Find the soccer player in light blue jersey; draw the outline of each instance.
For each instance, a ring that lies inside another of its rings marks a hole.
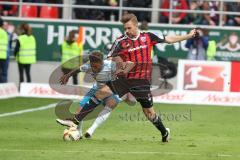
[[[63,75],[60,80],[61,84],[66,84],[68,80],[72,75],[77,73],[80,72],[85,72],[92,75],[92,76],[96,81],[96,82],[90,90],[84,97],[80,102],[80,106],[77,112],[78,113],[82,110],[86,103],[88,103],[94,95],[98,89],[100,89],[105,86],[107,82],[114,80],[116,71],[117,70],[116,63],[110,60],[103,60],[103,55],[100,51],[95,51],[90,54],[89,58],[91,63],[87,63],[72,71],[67,74]],[[119,95],[112,94],[112,95],[102,100],[104,106],[103,110],[98,114],[98,116],[90,128],[86,131],[85,136],[86,138],[90,138],[93,134],[96,129],[97,128],[108,118],[111,112],[117,105],[121,100],[118,96]],[[75,126],[75,125],[72,121],[57,119],[56,121],[60,124],[66,126]],[[82,135],[82,126],[83,122],[81,121],[77,126],[79,130],[81,137]],[[136,99],[130,100],[130,104],[132,104],[136,103]],[[134,66],[135,65],[131,64],[127,66],[134,67]]]

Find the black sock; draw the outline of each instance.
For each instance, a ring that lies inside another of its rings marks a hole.
[[[162,136],[166,135],[166,131],[167,132],[165,127],[162,122],[160,117],[157,115],[155,115],[155,116],[151,121],[156,128],[161,132]]]
[[[91,98],[88,103],[85,104],[79,113],[75,115],[75,121],[76,119],[79,123],[81,121],[90,113],[99,105],[101,101],[99,100],[95,97],[95,96]]]

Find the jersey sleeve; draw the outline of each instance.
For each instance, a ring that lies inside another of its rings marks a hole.
[[[115,41],[112,46],[109,52],[107,57],[112,57],[116,56],[118,48],[119,43],[118,40],[115,40]]]
[[[86,63],[80,66],[80,71],[83,72],[87,72],[90,68],[90,64],[88,63]]]
[[[114,72],[116,71],[116,62],[112,61],[111,64],[111,71]]]
[[[154,45],[158,43],[162,43],[165,42],[165,37],[163,34],[161,37],[154,34],[150,32],[148,32],[149,38],[150,36],[151,44]]]

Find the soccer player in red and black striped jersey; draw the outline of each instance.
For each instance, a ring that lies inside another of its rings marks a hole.
[[[120,56],[120,58],[124,61],[130,61],[135,63],[136,64],[135,68],[128,73],[127,76],[128,79],[146,79],[150,80],[151,76],[152,66],[151,51],[152,53],[152,46],[158,43],[162,43],[166,41],[165,40],[164,37],[161,38],[150,32],[141,32],[138,29],[137,33],[137,37],[134,38],[130,38],[130,33],[126,32],[126,34],[118,38],[113,45],[108,55],[108,57],[115,57]]]
[[[108,83],[107,84],[112,91],[116,93],[121,97],[129,92],[132,94],[141,105],[145,115],[156,127],[160,131],[162,135],[162,142],[168,142],[170,135],[170,130],[164,126],[160,118],[154,110],[153,105],[152,95],[150,89],[150,81],[152,69],[152,63],[151,54],[152,46],[158,43],[173,43],[178,42],[189,39],[195,37],[198,33],[196,29],[191,30],[187,35],[179,36],[167,36],[159,37],[149,32],[141,32],[138,28],[138,20],[134,14],[126,14],[122,16],[121,22],[123,23],[125,34],[117,39],[113,45],[109,55],[115,62],[120,62],[118,68],[120,68],[116,73],[118,74],[118,78],[115,80]],[[87,105],[91,108],[97,106],[101,99],[105,98],[109,94],[106,88],[102,88],[103,90],[95,95],[90,101]],[[78,121],[84,118],[81,114],[75,115],[75,120]],[[133,68],[127,65],[131,63],[123,63],[126,62],[135,62],[135,67]],[[106,91],[104,95],[104,90]]]
[[[153,45],[160,43],[173,43],[188,39],[197,36],[197,30],[193,29],[189,34],[182,36],[167,36],[159,37],[154,34],[150,32],[141,32],[138,28],[138,20],[134,14],[127,14],[122,17],[121,21],[124,26],[125,35],[123,35],[117,39],[113,45],[111,50],[108,56],[111,57],[117,61],[130,61],[135,63],[135,68],[130,71],[122,69],[122,71],[127,76],[123,77],[119,77],[116,81],[113,81],[109,86],[112,90],[121,96],[129,92],[134,96],[141,105],[143,109],[145,115],[160,131],[162,135],[162,141],[167,142],[170,136],[170,130],[164,126],[159,116],[155,112],[153,108],[153,104],[152,97],[150,90],[150,81],[152,70],[152,64],[151,53]]]

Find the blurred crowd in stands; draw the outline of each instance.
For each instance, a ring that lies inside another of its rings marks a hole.
[[[206,13],[202,14],[198,13],[172,12],[172,23],[175,24],[196,24],[209,25],[214,26],[219,25],[220,21],[220,17],[219,14],[216,14],[215,11],[221,11],[221,5],[220,1],[213,1],[193,0],[173,0],[172,9],[188,10],[189,9],[191,10],[210,11],[210,13]],[[222,25],[227,25],[232,26],[236,25],[239,26],[240,24],[240,15],[236,16],[237,15],[223,15],[222,20]],[[230,12],[239,12],[240,8],[240,2],[224,2],[223,7],[223,11]],[[160,18],[160,23],[168,23],[169,19],[169,12],[162,12]],[[169,9],[170,7],[169,0],[163,0],[163,2],[161,6],[161,8],[165,9]]]
[[[216,26],[221,22],[220,26],[221,25],[232,26],[240,26],[240,15],[223,14],[223,17],[213,11],[240,12],[240,2],[223,2],[223,4],[219,1],[189,0],[172,0],[172,6],[170,6],[170,0],[161,0],[160,9],[173,9],[186,10],[211,11],[207,13],[196,13],[176,12],[172,12],[172,15],[166,11],[159,12],[159,23],[169,23],[170,18],[172,24],[198,24]],[[119,21],[119,10],[115,8],[111,9],[88,9],[87,6],[104,6],[119,7],[119,0],[73,0],[72,3],[73,5],[72,16],[74,19],[93,20],[104,20]],[[21,8],[21,13],[22,17],[26,17],[55,18],[62,18],[62,7],[56,6],[41,6],[25,4],[23,3],[36,3],[59,4],[63,4],[63,0],[22,0],[23,4]],[[153,0],[123,0],[122,7],[152,8],[152,4]],[[15,5],[0,4],[0,12],[2,16],[18,16],[19,12],[18,10],[19,6]],[[123,14],[127,12],[133,12],[138,18],[140,22],[145,20],[149,22],[151,21],[151,11],[137,11],[123,10]],[[19,0],[0,0],[0,2],[19,2]],[[81,8],[77,8],[78,5],[86,5],[86,7]],[[172,16],[172,18],[168,17]]]
[[[35,17],[46,18],[61,18],[62,12],[62,8],[60,7],[50,6],[46,6],[28,5],[23,3],[34,3],[53,4],[61,4],[64,2],[61,0],[22,0],[23,4],[21,9],[21,13],[22,17],[37,18]],[[18,11],[19,6],[16,4],[17,5],[7,4],[4,4],[0,5],[0,12],[1,16],[18,16],[19,14],[19,9]],[[19,2],[19,0],[0,0],[0,2]]]

